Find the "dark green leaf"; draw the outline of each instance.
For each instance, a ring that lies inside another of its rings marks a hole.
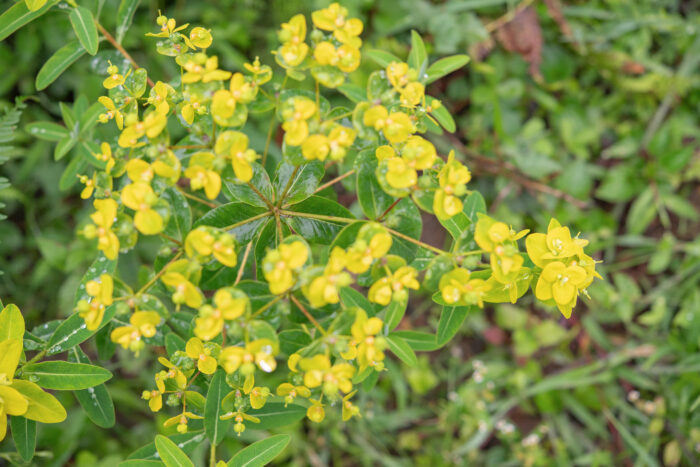
[[[91,337],[100,329],[108,324],[114,316],[117,307],[113,305],[106,308],[102,322],[96,330],[88,330],[86,326],[85,321],[78,313],[74,313],[62,322],[51,337],[47,345],[47,354],[52,355],[67,351],[83,342]]]
[[[391,205],[396,200],[381,189],[376,177],[377,161],[374,149],[368,149],[359,153],[355,162],[355,167],[357,172],[356,181],[356,189],[359,203],[365,215],[370,219],[378,219]]]
[[[274,187],[278,198],[281,197],[288,185],[291,175],[295,174],[283,201],[285,205],[298,203],[306,199],[314,193],[324,175],[324,164],[320,161],[311,161],[296,167],[283,160],[277,167],[274,183]]]
[[[186,433],[173,435],[168,438],[175,443],[187,454],[191,454],[206,438],[204,431],[191,431]],[[128,459],[151,460],[158,459],[158,453],[154,442],[152,442],[138,449],[128,456]]]
[[[436,338],[437,343],[439,346],[443,346],[453,338],[459,330],[471,307],[456,307],[444,306],[439,320]]]
[[[392,335],[402,338],[414,351],[430,351],[435,350],[439,347],[436,341],[436,336],[430,333],[419,331],[404,330],[406,331],[396,331],[392,332]]]
[[[125,34],[132,22],[134,14],[139,5],[140,0],[121,0],[117,13],[116,39],[118,43],[121,43]]]
[[[466,55],[453,55],[455,56],[446,57],[437,61],[428,67],[426,84],[429,84],[450,73],[466,65],[471,59]]]
[[[410,198],[404,198],[385,216],[382,223],[388,227],[412,238],[419,240],[422,232],[422,220],[420,212]],[[416,256],[418,246],[414,243],[393,235],[392,247],[388,253],[403,257],[409,264]]]
[[[369,317],[376,315],[376,307],[367,299],[365,295],[348,286],[343,286],[338,293],[342,304],[347,308],[354,307],[358,307],[364,310]]]
[[[52,55],[42,67],[37,75],[35,84],[37,91],[43,90],[47,87],[56,79],[73,63],[86,52],[80,43],[76,39],[66,44]]]
[[[268,402],[263,408],[255,410],[249,410],[249,414],[260,419],[260,423],[255,423],[248,421],[244,421],[248,429],[255,429],[266,430],[272,428],[279,428],[294,423],[303,418],[306,414],[306,408],[296,404],[289,404],[285,409],[285,404],[281,402]]]
[[[321,219],[295,216],[287,218],[292,228],[301,236],[309,242],[325,244],[330,244],[338,233],[347,223],[326,219]],[[351,212],[337,202],[317,196],[312,196],[299,203],[292,205],[288,209],[295,212],[315,215],[330,216],[351,219],[355,218]]]
[[[226,383],[226,375],[222,370],[218,370],[211,379],[206,398],[206,404],[204,410],[204,423],[206,436],[213,444],[219,444],[224,438],[231,424],[231,420],[221,420],[220,417],[223,413],[221,402],[230,389]]]
[[[17,451],[24,460],[28,462],[33,458],[36,445],[36,421],[27,419],[21,416],[13,416],[9,418],[11,427],[12,435]]]
[[[358,103],[366,100],[367,97],[365,88],[355,84],[351,83],[345,83],[338,87],[337,90],[354,103]]]
[[[386,338],[390,350],[407,365],[412,367],[418,364],[417,358],[412,348],[400,336],[390,333]]]
[[[91,388],[100,384],[108,380],[112,377],[112,373],[103,368],[91,365],[59,361],[47,361],[45,362],[35,363],[26,365],[23,369],[23,375],[27,377],[30,381],[34,382],[42,388],[60,390],[75,390]]]
[[[230,233],[234,234],[239,244],[244,244],[251,240],[265,221],[266,217],[260,215],[266,213],[268,210],[238,202],[234,202],[223,205],[211,210],[194,223],[195,228],[201,225],[207,225],[219,228],[228,228]],[[247,222],[250,219],[257,216],[261,216],[254,220]]]
[[[167,235],[181,241],[184,241],[192,226],[192,214],[190,206],[187,200],[180,191],[173,187],[169,187],[162,193],[161,198],[165,200],[171,207],[171,214],[164,232]]]
[[[115,408],[111,397],[105,384],[100,384],[96,386],[81,390],[74,391],[75,396],[90,420],[96,425],[103,428],[109,428],[115,425]],[[90,364],[90,360],[79,347],[75,347],[69,355],[69,359],[78,363]]]
[[[397,327],[403,318],[407,309],[408,299],[399,301],[395,300],[392,300],[386,309],[386,313],[384,319],[385,324],[388,330],[392,330]]]
[[[170,439],[162,435],[156,435],[155,444],[157,450],[160,458],[167,467],[194,467],[194,465],[184,452]]]
[[[245,203],[253,206],[268,207],[265,202],[248,184],[232,182],[227,180],[224,184],[223,194],[232,201]],[[251,166],[253,170],[253,176],[250,182],[268,201],[273,202],[275,198],[273,188],[269,176],[263,167],[258,163],[252,163]]]
[[[363,50],[363,54],[382,67],[385,68],[392,62],[402,62],[402,60],[390,53],[382,50],[374,49],[370,49],[368,50]]]
[[[230,467],[261,467],[266,465],[276,458],[285,448],[288,444],[291,438],[289,435],[279,434],[258,441],[237,452],[235,456],[226,465]]]

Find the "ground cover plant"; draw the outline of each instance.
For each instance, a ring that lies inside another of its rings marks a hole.
[[[698,388],[692,373],[696,367],[697,215],[690,194],[697,183],[694,13],[682,4],[594,4],[563,6],[557,2],[404,2],[358,2],[300,5],[271,3],[273,14],[246,2],[227,2],[236,19],[221,18],[216,5],[149,5],[127,0],[118,3],[16,2],[0,18],[4,58],[19,63],[3,85],[17,96],[3,118],[4,157],[14,186],[3,186],[11,218],[3,223],[5,305],[0,316],[4,379],[3,458],[12,463],[162,465],[263,464],[272,460],[301,463],[550,464],[693,463],[699,435],[693,424]],[[41,41],[30,37],[33,28],[56,23],[45,34],[69,38],[32,71]],[[36,176],[43,192],[25,193],[17,183]],[[17,253],[24,248],[42,256],[37,264]],[[257,17],[266,25],[258,31],[244,28]],[[60,105],[47,99],[48,93],[64,94]],[[682,28],[688,36],[668,42]]]

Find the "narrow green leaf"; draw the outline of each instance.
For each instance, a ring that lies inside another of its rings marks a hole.
[[[326,220],[297,216],[293,216],[287,220],[294,230],[302,237],[310,242],[315,242],[323,244],[330,244],[338,233],[346,224],[345,222],[330,220]],[[322,215],[350,219],[354,219],[354,215],[343,206],[336,202],[319,196],[314,195],[299,203],[292,205],[288,209],[295,212]]]
[[[230,467],[261,467],[268,464],[278,456],[285,448],[291,439],[290,435],[280,434],[256,442],[237,452],[235,456],[226,465]]]
[[[407,299],[399,301],[392,300],[388,306],[385,314],[384,321],[386,326],[388,330],[392,330],[398,326],[406,312],[408,301]]]
[[[342,304],[347,308],[354,307],[358,307],[364,310],[370,317],[376,315],[376,308],[363,294],[348,286],[340,287],[339,296]]]
[[[444,306],[439,320],[436,340],[439,346],[443,346],[453,338],[460,328],[470,309],[470,307],[456,307]]]
[[[36,422],[33,420],[29,420],[22,416],[12,416],[10,419],[11,430],[16,449],[24,461],[30,461],[34,455],[36,443]]]
[[[206,404],[204,410],[204,424],[207,437],[213,444],[219,444],[224,438],[231,424],[231,420],[220,420],[223,411],[221,402],[229,390],[226,381],[226,375],[222,370],[218,370],[211,379],[206,399]]]
[[[69,130],[65,127],[56,123],[52,122],[37,121],[29,124],[24,127],[26,132],[39,139],[50,141],[58,141],[68,136],[69,136]]]
[[[205,434],[203,430],[198,430],[196,431],[188,431],[187,433],[175,434],[169,437],[171,441],[172,441],[186,453],[191,455],[194,451],[206,438]],[[127,460],[157,460],[160,458],[156,448],[155,442],[151,442],[133,452],[128,456]]]
[[[471,59],[466,55],[453,55],[455,56],[446,57],[437,61],[428,67],[426,84],[429,84],[448,74],[449,74],[466,65]]]
[[[417,365],[417,358],[412,348],[402,338],[395,334],[390,333],[386,338],[390,350],[406,364],[411,367]]]
[[[98,36],[94,18],[90,10],[83,6],[79,6],[70,11],[69,18],[76,36],[86,51],[91,55],[95,55],[98,50]]]
[[[77,312],[70,316],[61,323],[51,337],[47,345],[47,354],[52,355],[67,351],[73,348],[91,337],[100,329],[109,323],[114,316],[116,310],[116,306],[110,306],[105,309],[104,317],[98,328],[94,330],[87,329],[84,319]]]
[[[156,435],[155,441],[155,445],[159,455],[166,467],[194,467],[193,463],[181,449],[170,439],[162,435]]]
[[[51,0],[42,7],[35,11],[29,11],[24,1],[18,1],[10,8],[0,15],[0,42],[17,30],[45,13],[59,1],[57,0]]]
[[[54,152],[54,160],[58,161],[61,159],[71,151],[77,142],[77,139],[73,138],[69,133],[69,135],[60,140],[56,146]]]
[[[162,462],[157,460],[131,459],[128,459],[119,463],[119,467],[156,467],[166,465]]]
[[[90,388],[98,385],[110,379],[113,376],[111,372],[103,368],[91,365],[59,361],[48,361],[44,362],[36,363],[26,365],[23,369],[23,375],[42,388],[58,390],[77,390]]]
[[[392,332],[392,335],[402,338],[414,351],[429,351],[436,350],[439,346],[437,345],[436,336],[427,332],[407,330],[397,331]]]
[[[96,102],[90,106],[84,114],[80,116],[79,128],[79,132],[82,134],[90,130],[97,124],[100,114],[104,113],[105,108],[101,102]]]
[[[402,62],[402,60],[390,53],[382,50],[374,49],[369,49],[371,50],[363,51],[363,54],[368,57],[383,68],[387,67],[390,63],[395,62]]]
[[[115,425],[115,410],[113,402],[109,392],[105,384],[101,384],[94,387],[76,391],[73,393],[90,420],[98,426],[104,428],[109,428]],[[69,360],[79,363],[89,364],[90,360],[84,352],[79,347],[75,347],[69,355]]]
[[[351,101],[355,103],[363,102],[367,99],[366,90],[365,88],[355,84],[351,83],[345,83],[337,88],[337,90]]]
[[[140,0],[121,0],[117,13],[116,41],[121,44],[121,43],[126,32],[131,25],[134,14],[139,5]]]
[[[415,30],[411,30],[411,41],[412,47],[410,52],[408,58],[407,62],[410,67],[420,72],[422,68],[428,57],[424,43],[420,35],[415,31]]]
[[[101,251],[83,276],[74,297],[73,305],[75,308],[80,300],[89,300],[90,296],[87,294],[86,287],[87,282],[94,280],[99,280],[100,276],[103,274],[113,275],[116,270],[117,260],[108,260]]]
[[[456,131],[456,124],[452,116],[444,105],[440,104],[436,106],[437,100],[431,97],[427,98],[428,103],[432,108],[431,114],[444,129],[449,132],[452,133]]]
[[[277,428],[295,423],[306,415],[306,408],[297,404],[289,404],[286,408],[283,402],[268,402],[263,408],[255,410],[250,410],[249,414],[259,419],[261,423],[254,423],[249,421],[245,421],[247,429],[255,429],[266,430],[272,428]]]
[[[53,54],[42,67],[37,75],[35,84],[38,91],[46,88],[62,74],[66,69],[86,52],[82,45],[76,40],[65,45]]]

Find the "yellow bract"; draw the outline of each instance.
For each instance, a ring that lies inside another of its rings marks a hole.
[[[335,304],[339,302],[339,288],[348,285],[352,282],[352,278],[349,273],[343,271],[347,262],[346,253],[342,248],[336,246],[331,253],[324,271],[320,276],[316,277],[306,286],[303,289],[304,295],[308,298],[311,305],[315,307],[321,307],[327,304]]]
[[[454,151],[451,151],[448,157],[448,162],[441,168],[438,178],[439,184],[439,188],[436,192],[434,198],[433,209],[437,217],[444,219],[449,218],[461,212],[463,208],[463,204],[459,196],[463,195],[467,192],[466,185],[471,179],[471,174],[466,166],[455,160]]]
[[[214,149],[217,154],[226,155],[230,157],[235,175],[241,182],[249,182],[253,176],[253,169],[251,165],[258,157],[254,150],[249,147],[249,140],[247,135],[238,131],[225,131],[218,137]]]
[[[198,370],[205,374],[213,374],[216,370],[217,366],[217,362],[215,358],[211,356],[211,350],[203,344],[199,338],[195,337],[189,340],[186,345],[186,354],[191,358],[196,360]]]
[[[386,341],[384,337],[378,335],[381,331],[384,324],[382,320],[376,317],[369,318],[364,310],[357,308],[355,320],[351,328],[352,339],[348,344],[347,350],[341,354],[342,357],[349,360],[356,358],[358,363],[360,372],[364,371],[367,367],[371,367],[378,371],[383,370],[384,350],[386,347]]]
[[[280,294],[290,289],[295,283],[298,270],[305,264],[309,256],[308,247],[301,241],[296,240],[290,243],[286,243],[280,244],[278,248],[269,251],[266,255],[263,261],[262,267],[265,278],[269,284],[270,292],[274,294]]]
[[[118,255],[120,245],[117,236],[111,229],[116,219],[118,206],[116,201],[112,199],[104,199],[102,200],[95,200],[93,204],[96,210],[90,217],[94,224],[87,225],[83,230],[84,236],[89,239],[98,238],[97,248],[104,253],[108,259],[115,259]]]
[[[165,227],[163,219],[152,207],[157,202],[158,198],[149,184],[142,182],[135,182],[124,187],[121,194],[121,200],[124,205],[135,211],[134,222],[135,227],[142,233],[146,235],[153,235],[162,232]]]
[[[137,311],[131,316],[129,321],[130,325],[117,327],[112,332],[110,336],[112,341],[133,352],[138,356],[139,352],[145,347],[141,337],[151,338],[156,334],[156,327],[160,322],[161,319],[159,313],[152,311]]]
[[[231,72],[218,69],[218,56],[207,57],[203,54],[195,54],[194,58],[186,62],[183,67],[185,71],[182,77],[182,83],[189,84],[199,82],[208,83],[214,81],[222,81],[227,79],[231,76]]]
[[[291,99],[287,103],[287,107],[283,110],[282,115],[284,122],[282,127],[285,131],[285,143],[291,146],[300,146],[308,136],[309,130],[307,120],[311,118],[317,111],[317,106],[312,100],[305,97],[298,96]]]
[[[184,303],[191,308],[199,308],[203,302],[204,298],[200,290],[182,274],[178,272],[167,272],[161,276],[161,282],[175,290],[172,296],[173,303],[179,306],[179,305]]]
[[[80,300],[77,305],[77,310],[81,316],[85,321],[87,329],[92,330],[96,330],[103,320],[105,309],[113,303],[113,280],[111,276],[107,274],[103,274],[96,280],[90,280],[85,285],[86,293],[91,297],[89,301],[84,299]]]
[[[220,232],[210,227],[201,226],[189,232],[185,242],[185,251],[188,257],[200,260],[208,260],[211,255],[222,264],[228,267],[235,267],[237,263],[237,256],[235,248],[235,240],[232,235],[224,232]]]
[[[221,176],[215,169],[216,156],[212,153],[208,152],[199,152],[190,157],[189,167],[185,170],[184,175],[190,179],[190,186],[192,190],[198,190],[204,188],[205,192],[207,198],[213,200],[218,196],[221,189]]]
[[[299,14],[292,17],[288,23],[283,23],[278,34],[279,40],[284,44],[278,49],[277,53],[283,62],[283,64],[291,67],[295,67],[301,64],[305,58],[309,49],[308,45],[304,42],[306,35],[306,20],[303,15]]]
[[[400,112],[395,112],[389,113],[387,109],[380,104],[369,109],[364,113],[363,120],[364,124],[372,127],[379,131],[382,131],[387,140],[393,144],[401,143],[407,140],[409,136],[415,132],[415,127],[411,119],[406,113]]]
[[[312,12],[312,21],[317,28],[328,31],[332,31],[335,38],[341,43],[350,45],[355,48],[359,48],[362,42],[359,36],[362,33],[363,25],[362,21],[356,18],[347,18],[348,10],[337,3],[333,3],[326,8]]]
[[[377,281],[370,287],[368,297],[370,301],[384,306],[389,304],[392,300],[399,301],[406,299],[408,295],[405,289],[412,289],[417,290],[420,285],[417,279],[418,272],[412,267],[408,266],[401,266],[391,274],[382,278]]]
[[[225,320],[235,320],[244,314],[250,307],[250,301],[247,295],[239,290],[235,289],[219,289],[215,294],[213,300],[213,305],[204,305],[199,310],[199,315],[195,322],[195,327],[194,331],[196,336],[206,341],[213,339],[221,333],[224,328],[224,324]]]
[[[484,294],[492,288],[484,279],[474,279],[470,278],[470,272],[463,268],[456,268],[441,277],[439,283],[439,287],[443,300],[450,305],[476,305],[483,307]]]
[[[392,237],[381,225],[369,223],[362,227],[358,233],[358,238],[347,250],[345,267],[351,272],[357,274],[361,274],[368,270],[374,260],[381,258],[387,254],[392,244]]]
[[[320,354],[310,358],[303,358],[299,363],[299,367],[304,373],[304,385],[309,388],[314,388],[322,386],[323,393],[329,397],[335,396],[339,390],[344,393],[349,393],[353,388],[351,380],[355,372],[355,368],[351,365],[347,363],[336,363],[332,366],[328,356]]]

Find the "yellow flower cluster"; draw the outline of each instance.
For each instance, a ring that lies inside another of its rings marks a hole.
[[[237,263],[237,253],[235,247],[235,237],[229,233],[223,232],[208,226],[201,226],[190,231],[185,240],[185,252],[187,256],[200,262],[204,262],[209,261],[212,257],[222,264],[228,267],[235,267]]]

